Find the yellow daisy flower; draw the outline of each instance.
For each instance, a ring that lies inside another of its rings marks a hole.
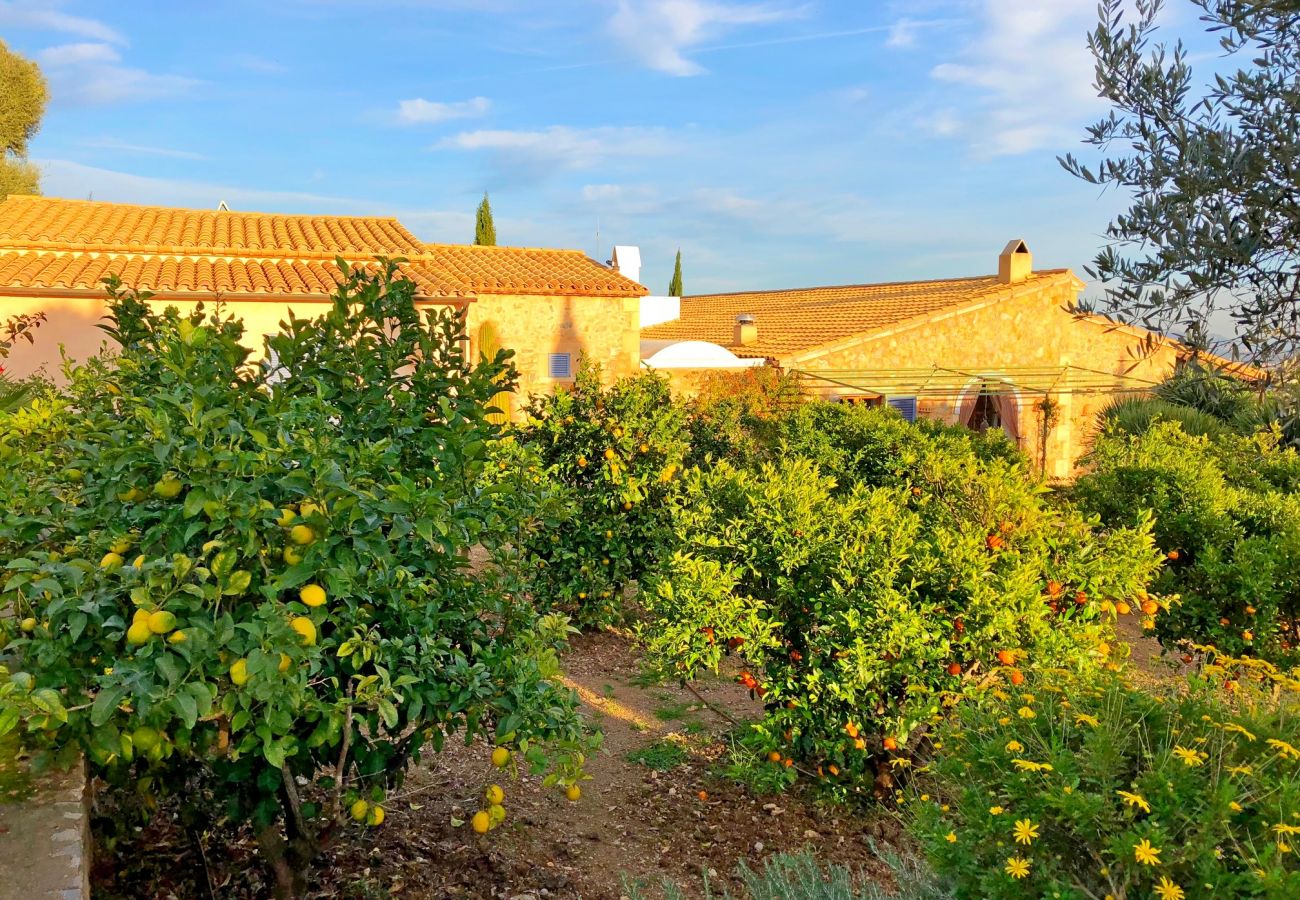
[[[989,808],[989,814],[994,816],[1001,815],[1005,811],[1003,807],[995,805]]]
[[[1155,894],[1162,900],[1184,900],[1186,894],[1181,887],[1165,876],[1161,876],[1160,881],[1155,885],[1154,890]]]
[[[1009,725],[1011,721],[1010,717],[1004,717],[1001,717],[997,720],[999,725],[1004,726]]]
[[[1287,759],[1300,760],[1300,750],[1287,742],[1276,739],[1267,739],[1266,743],[1276,749],[1280,755]]]
[[[1022,706],[1017,710],[1017,714],[1024,719],[1032,719],[1036,717],[1036,712],[1031,708],[1027,706]]]
[[[1231,812],[1238,813],[1242,811],[1242,807],[1235,801],[1230,801],[1229,805]]]
[[[1147,813],[1151,813],[1151,808],[1148,802],[1142,796],[1138,794],[1120,790],[1116,792],[1124,801],[1126,805],[1137,807]]]
[[[1008,857],[1004,871],[1014,879],[1023,879],[1029,874],[1030,866],[1030,860],[1018,856]]]
[[[1203,764],[1205,754],[1198,751],[1186,748],[1177,745],[1172,752],[1177,757],[1186,765],[1190,767],[1197,767]]]
[[[1018,753],[1024,751],[1024,746],[1015,740],[1012,740],[1006,744],[1005,749],[1007,753]]]
[[[1249,765],[1242,765],[1229,767],[1227,771],[1231,774],[1247,776],[1253,774],[1253,767]]]
[[[1293,835],[1300,834],[1300,826],[1295,826],[1283,823],[1279,823],[1272,826],[1272,830],[1277,834],[1282,835]]]
[[[1226,723],[1221,726],[1225,732],[1240,734],[1249,741],[1253,742],[1257,740],[1256,736],[1240,725],[1235,723]]]
[[[1156,848],[1145,838],[1134,846],[1134,852],[1135,860],[1139,863],[1149,865],[1156,865],[1160,864],[1159,854],[1162,852],[1160,848]]]
[[[1081,713],[1075,715],[1075,724],[1086,724],[1093,728],[1099,727],[1099,721],[1096,717],[1086,714]]]
[[[1038,825],[1033,824],[1031,820],[1027,819],[1016,820],[1014,828],[1014,835],[1016,842],[1029,846],[1039,835]]]
[[[950,831],[946,836],[945,834],[945,840],[950,843],[955,843],[957,840],[957,836],[954,831]]]

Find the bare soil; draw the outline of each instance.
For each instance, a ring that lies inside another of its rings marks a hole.
[[[904,841],[898,820],[884,811],[862,813],[819,805],[813,786],[800,786],[777,796],[760,796],[721,776],[719,769],[733,725],[680,686],[649,683],[641,677],[640,662],[627,637],[607,632],[577,636],[564,659],[566,678],[580,696],[586,717],[604,733],[604,748],[589,761],[581,799],[570,804],[558,789],[542,789],[539,778],[492,768],[488,744],[455,742],[413,770],[400,792],[389,801],[383,827],[357,830],[333,846],[313,869],[313,897],[489,898],[615,900],[623,895],[624,878],[652,885],[669,877],[694,897],[702,896],[705,877],[715,888],[730,882],[741,860],[757,866],[766,855],[812,848],[822,861],[847,865],[869,878],[888,879],[887,868],[871,850]],[[96,859],[96,897],[202,897],[199,854],[170,818],[159,814],[147,830]],[[214,835],[205,856],[218,897],[258,897],[270,893],[248,835]],[[739,720],[759,716],[762,710],[739,685],[723,677],[694,685],[707,702]],[[464,824],[479,807],[484,787],[497,782],[505,789],[508,818],[501,827],[481,837]],[[682,748],[680,764],[657,772],[628,755],[664,745]]]

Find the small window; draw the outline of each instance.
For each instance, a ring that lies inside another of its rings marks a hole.
[[[897,410],[907,422],[915,422],[917,415],[917,397],[896,397],[888,399],[888,405]]]
[[[566,379],[571,378],[571,354],[565,353],[554,353],[549,355],[549,377],[553,379]]]

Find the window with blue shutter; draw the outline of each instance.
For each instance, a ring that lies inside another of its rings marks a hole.
[[[549,377],[553,379],[567,379],[571,377],[571,354],[565,353],[555,353],[549,355]]]
[[[899,411],[905,421],[914,422],[917,416],[917,397],[896,397],[888,399],[888,405]]]

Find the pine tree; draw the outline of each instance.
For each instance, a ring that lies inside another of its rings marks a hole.
[[[39,128],[47,100],[47,88],[45,80],[36,63],[10,51],[0,40],[0,200],[10,193],[37,193],[39,184],[39,171],[27,161],[27,144]]]
[[[679,248],[676,255],[674,271],[670,283],[668,290],[669,296],[681,297],[683,293],[683,289],[681,263],[681,252]]]
[[[484,246],[495,246],[497,242],[494,223],[488,196],[486,191],[476,213],[475,235],[474,244]]]

